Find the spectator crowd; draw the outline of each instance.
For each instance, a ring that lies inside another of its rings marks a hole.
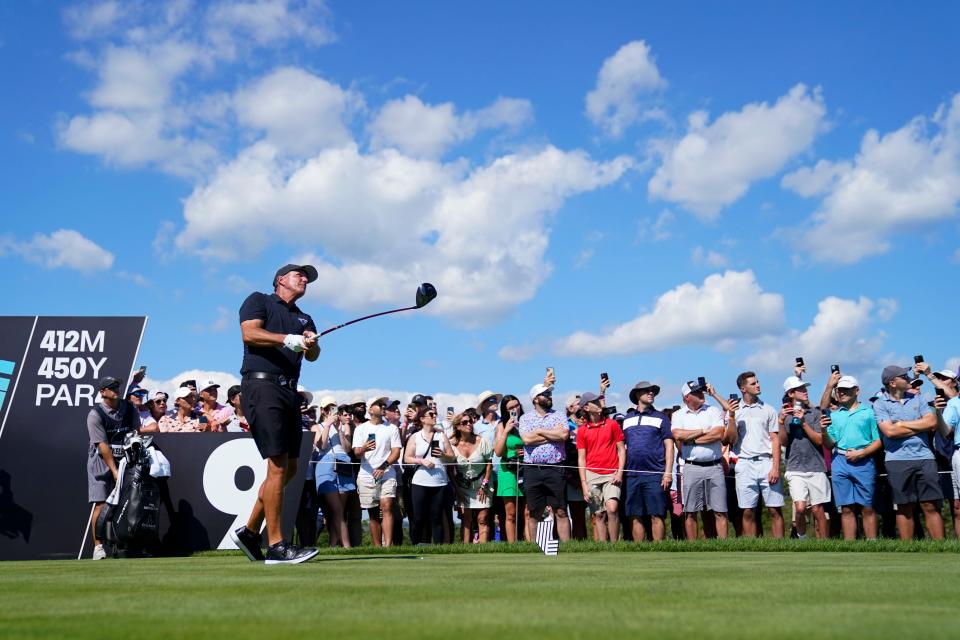
[[[944,538],[944,513],[960,537],[960,402],[957,371],[935,371],[918,355],[912,367],[886,366],[877,393],[862,392],[859,381],[834,366],[819,399],[811,399],[802,358],[769,403],[763,399],[757,374],[747,371],[736,377],[735,392],[725,395],[702,377],[682,383],[682,403],[668,408],[657,404],[660,386],[643,380],[629,391],[630,408],[623,412],[605,402],[610,379],[602,373],[599,388],[566,398],[562,409],[555,409],[553,370],[523,397],[484,391],[475,407],[439,409],[433,397],[418,393],[405,403],[389,397],[353,398],[345,402],[300,390],[303,429],[314,442],[296,521],[301,544],[314,544],[322,527],[327,529],[331,546],[360,546],[365,512],[373,545],[531,540],[538,522],[550,517],[560,540],[592,538],[597,541],[687,539],[737,536],[878,538]],[[127,399],[140,410],[141,433],[249,432],[240,400],[240,385],[229,387],[223,404],[215,381],[183,380],[171,398],[165,393],[141,388],[142,370],[127,391]],[[920,391],[925,379],[934,387],[933,401],[926,401]],[[792,509],[783,513],[788,494]]]

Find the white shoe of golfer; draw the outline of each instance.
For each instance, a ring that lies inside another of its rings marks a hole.
[[[92,556],[93,560],[99,560],[106,559],[107,555],[105,550],[102,544],[100,544],[95,546]]]

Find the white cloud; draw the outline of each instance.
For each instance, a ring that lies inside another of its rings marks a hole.
[[[527,361],[542,350],[542,345],[530,344],[513,346],[509,345],[503,347],[498,350],[498,357],[503,360],[509,362],[522,362]]]
[[[612,56],[605,60],[598,74],[596,87],[586,95],[586,114],[591,121],[613,137],[618,137],[632,124],[655,116],[657,112],[641,104],[641,96],[654,92],[667,86],[651,56],[650,48],[643,40],[631,42],[623,46]]]
[[[451,165],[409,158],[389,149],[363,156],[355,145],[325,150],[307,162],[292,168],[279,161],[268,144],[250,147],[186,200],[184,213],[187,225],[176,241],[179,248],[225,259],[248,258],[276,240],[297,247],[322,247],[322,256],[308,251],[294,258],[317,265],[321,277],[307,293],[351,310],[387,304],[409,304],[419,282],[433,282],[441,296],[424,311],[456,318],[469,325],[487,323],[532,296],[551,270],[544,257],[549,238],[548,215],[575,194],[603,187],[617,180],[631,164],[625,157],[601,164],[580,151],[566,152],[548,146],[538,151],[505,156],[466,172],[462,163]],[[496,219],[496,233],[479,232]]]
[[[783,297],[779,294],[763,292],[751,271],[727,271],[722,274],[711,274],[699,287],[691,283],[684,283],[663,294],[655,301],[653,310],[630,321],[597,334],[580,331],[557,342],[556,349],[560,354],[590,356],[619,355],[668,349],[677,346],[695,344],[714,344],[730,338],[752,338],[781,331],[784,321]]]
[[[803,356],[808,372],[822,372],[827,370],[831,364],[840,364],[842,369],[848,371],[873,368],[882,365],[883,348],[886,337],[882,331],[873,331],[874,321],[890,319],[897,303],[888,300],[874,301],[865,297],[853,300],[829,296],[818,303],[818,311],[810,326],[803,330],[791,330],[787,334],[758,340],[754,351],[745,358],[746,367],[772,371],[787,372],[792,371],[795,356]]]
[[[739,111],[725,113],[709,124],[707,112],[695,112],[689,117],[687,134],[678,141],[661,141],[655,148],[662,162],[648,184],[649,196],[680,204],[703,219],[713,219],[724,206],[730,205],[744,195],[753,182],[774,175],[792,158],[809,147],[816,135],[824,126],[825,106],[819,90],[810,91],[800,83],[771,105],[765,102],[748,104]]]
[[[114,0],[108,0],[99,2],[85,2],[66,8],[62,14],[67,27],[73,37],[80,39],[85,39],[108,33],[118,24],[125,15],[128,7],[126,3],[118,2]]]
[[[0,239],[0,255],[11,253],[18,255],[26,261],[49,269],[60,268],[74,269],[87,274],[110,269],[114,262],[114,255],[91,240],[74,230],[60,229],[48,235],[37,233],[28,241],[18,241],[8,236]]]
[[[239,91],[235,98],[236,113],[241,124],[265,131],[267,141],[285,152],[298,155],[307,155],[326,147],[343,145],[353,140],[347,125],[350,118],[363,104],[362,97],[351,91],[343,89],[301,69],[286,67],[272,72]]]
[[[452,145],[468,140],[484,129],[494,129],[503,127],[516,128],[532,120],[532,107],[527,100],[500,98],[491,105],[476,112],[467,112],[459,116],[453,103],[433,105],[424,104],[417,96],[408,95],[401,99],[390,101],[383,106],[368,128],[371,136],[371,146],[375,149],[393,147],[408,155],[429,158],[440,158]]]
[[[292,39],[297,39],[315,45],[327,44],[337,39],[330,25],[330,15],[325,2],[318,0],[261,0],[239,1],[231,0],[217,3],[208,10],[207,19],[210,30],[209,36],[213,41],[232,48],[239,41],[247,39],[259,45],[264,46]]]
[[[723,268],[729,265],[729,259],[724,255],[716,251],[704,248],[698,245],[691,252],[691,261],[695,264],[707,266],[713,268]]]
[[[886,253],[891,247],[890,238],[897,231],[921,228],[935,222],[955,217],[960,199],[960,94],[956,94],[948,106],[941,106],[932,118],[917,117],[898,130],[882,136],[875,130],[868,131],[863,138],[859,152],[852,161],[833,163],[821,160],[813,169],[805,168],[786,176],[782,184],[805,196],[825,194],[803,231],[801,238],[809,255],[819,261],[850,264],[869,256]]]
[[[218,148],[228,144],[226,109],[230,102],[226,94],[198,91],[196,77],[203,73],[204,81],[243,53],[296,40],[319,45],[333,40],[324,3],[313,0],[253,0],[245,2],[220,2],[211,6],[182,0],[175,0],[165,3],[82,3],[65,10],[64,19],[73,37],[83,40],[85,48],[68,54],[68,59],[97,74],[97,83],[87,95],[91,112],[60,116],[57,131],[59,143],[74,151],[101,157],[109,164],[124,167],[151,167],[180,176],[203,177],[218,154]],[[288,93],[280,97],[286,109],[279,116],[296,116],[316,105],[315,83],[295,102]],[[257,125],[257,115],[268,120],[266,129],[289,143],[292,139],[276,119],[255,110],[249,114]],[[305,145],[320,135],[316,128],[306,128]]]
[[[664,209],[659,213],[655,219],[650,217],[641,218],[638,222],[637,231],[637,240],[641,242],[647,241],[658,242],[668,239],[673,235],[669,227],[675,219],[675,215],[668,209]]]
[[[946,361],[945,368],[950,370],[956,372],[960,369],[960,356],[955,356],[950,358]]]

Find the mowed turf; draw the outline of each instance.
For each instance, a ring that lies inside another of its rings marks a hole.
[[[263,566],[237,555],[170,559],[36,562],[12,562],[0,564],[0,637],[115,638],[184,637],[265,638],[307,637],[328,638],[599,638],[632,637],[764,638],[781,637],[956,638],[958,629],[953,585],[960,584],[960,556],[949,553],[661,553],[562,553],[553,559],[536,553],[402,556],[324,556],[299,566]]]

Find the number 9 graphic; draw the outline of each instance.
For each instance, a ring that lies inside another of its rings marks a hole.
[[[217,549],[236,549],[237,547],[229,537],[230,531],[246,524],[247,519],[255,504],[260,486],[266,477],[266,466],[258,451],[252,438],[238,438],[222,444],[211,453],[204,468],[203,477],[203,487],[208,501],[215,508],[224,513],[235,516],[235,520],[224,534]],[[253,471],[254,480],[249,489],[241,490],[236,486],[236,472],[243,467],[248,467]]]

